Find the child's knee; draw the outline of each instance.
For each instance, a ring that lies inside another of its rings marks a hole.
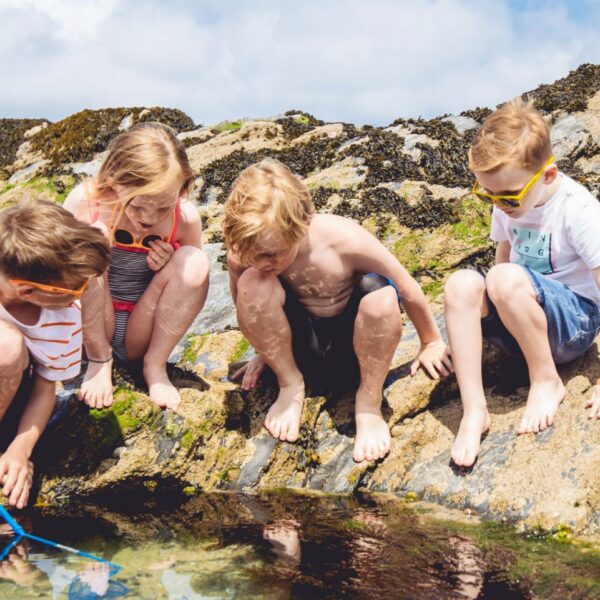
[[[181,267],[181,275],[184,285],[188,288],[201,288],[207,284],[210,268],[210,264],[208,258],[202,250],[194,246],[183,246],[177,250],[175,257],[180,261]]]
[[[494,304],[502,304],[520,298],[524,294],[532,295],[533,289],[528,277],[523,268],[518,265],[507,263],[502,263],[492,267],[486,277],[486,287],[489,297]]]
[[[461,270],[453,273],[446,282],[444,290],[444,298],[446,306],[452,306],[458,304],[462,305],[471,303],[476,304],[480,303],[486,288],[484,279],[478,271],[470,270]]]
[[[394,288],[388,285],[368,294],[361,299],[358,310],[358,315],[367,322],[385,322],[389,324],[395,320],[401,327],[401,317],[397,294]]]
[[[243,298],[250,299],[254,302],[262,303],[277,300],[283,304],[285,300],[285,294],[279,280],[275,276],[263,273],[259,270],[251,267],[245,270],[239,277],[237,284],[238,299]]]
[[[12,376],[23,371],[27,366],[29,362],[29,355],[25,343],[23,334],[13,325],[4,321],[0,321],[0,346],[3,350],[0,354],[0,377]]]

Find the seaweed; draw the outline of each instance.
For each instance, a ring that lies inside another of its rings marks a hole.
[[[33,127],[45,123],[49,122],[44,119],[0,119],[0,177],[7,174],[2,171],[15,161],[18,149],[25,140],[25,133]]]
[[[189,117],[177,109],[157,108],[146,109],[139,107],[92,110],[86,109],[50,125],[31,138],[32,149],[43,153],[53,168],[72,162],[83,162],[91,160],[95,154],[105,150],[109,142],[121,132],[120,126],[124,118],[132,114],[132,124],[151,121],[157,121],[170,126],[179,131],[191,130],[196,126]]]
[[[544,113],[550,113],[557,110],[571,112],[584,111],[587,107],[588,101],[600,90],[600,65],[585,63],[569,73],[566,77],[558,80],[551,84],[544,84],[532,91],[523,94],[524,98],[533,98],[535,108]]]

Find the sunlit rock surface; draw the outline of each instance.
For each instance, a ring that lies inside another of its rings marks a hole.
[[[166,481],[194,490],[300,488],[349,493],[361,489],[392,492],[472,511],[493,519],[515,521],[526,527],[556,528],[565,525],[581,533],[600,531],[600,421],[588,421],[584,405],[591,385],[600,374],[597,345],[577,361],[560,369],[569,390],[552,429],[539,435],[516,436],[515,430],[525,406],[528,381],[524,368],[486,347],[484,377],[493,422],[475,466],[467,471],[451,467],[449,452],[462,415],[456,381],[433,382],[422,373],[410,378],[409,367],[419,343],[409,323],[386,382],[384,411],[393,435],[391,454],[382,462],[357,465],[352,461],[353,401],[352,391],[309,390],[298,444],[277,443],[261,426],[276,392],[272,379],[248,394],[227,379],[235,365],[252,354],[238,329],[223,262],[222,207],[230,186],[242,168],[269,155],[281,159],[304,178],[319,211],[350,216],[378,237],[419,281],[430,298],[439,322],[443,323],[441,295],[446,277],[459,267],[487,268],[493,261],[493,245],[488,241],[489,207],[470,196],[472,177],[467,168],[466,151],[478,126],[491,109],[478,108],[429,120],[399,118],[387,127],[357,126],[345,123],[325,123],[301,111],[255,120],[243,120],[200,126],[175,109],[118,108],[78,113],[55,124],[40,120],[0,120],[0,206],[8,206],[25,196],[62,200],[77,182],[97,169],[106,144],[121,131],[143,120],[159,120],[177,128],[198,178],[192,198],[202,212],[206,250],[212,262],[211,287],[207,305],[171,357],[174,378],[184,399],[177,413],[155,409],[137,382],[127,375],[117,378],[116,404],[109,411],[90,411],[73,399],[74,384],[61,391],[59,408],[37,458],[41,501],[66,501],[75,496],[100,496],[128,482],[143,483],[150,491]],[[584,65],[561,80],[528,93],[550,122],[559,166],[598,195],[600,188],[600,65]]]

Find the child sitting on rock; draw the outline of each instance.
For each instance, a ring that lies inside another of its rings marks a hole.
[[[25,201],[0,213],[0,363],[0,453],[0,483],[11,505],[23,508],[27,502],[33,474],[33,466],[29,459],[36,443],[46,425],[55,404],[56,382],[72,378],[79,373],[82,353],[82,313],[77,300],[90,294],[88,284],[93,286],[109,265],[109,248],[105,236],[96,228],[83,224],[62,208],[50,202]]]
[[[143,360],[143,373],[149,389],[150,399],[159,406],[176,409],[180,401],[179,393],[169,380],[166,370],[167,359],[202,308],[206,299],[209,281],[209,263],[201,248],[201,219],[195,206],[186,200],[194,178],[184,147],[169,127],[156,123],[146,123],[134,127],[113,140],[98,175],[74,188],[64,206],[84,222],[98,224],[108,235],[112,245],[111,262],[105,281],[106,299],[100,298],[100,315],[94,332],[105,344],[105,363],[90,363],[80,393],[81,400],[96,408],[112,404],[111,343],[115,356],[123,362]]]
[[[549,129],[543,117],[528,104],[519,99],[508,103],[488,117],[476,135],[469,153],[469,167],[477,178],[473,191],[479,198],[493,203],[491,237],[497,244],[496,263],[485,277],[473,270],[458,271],[449,278],[445,288],[446,322],[453,361],[460,390],[464,413],[452,452],[456,465],[471,466],[477,458],[482,434],[489,428],[490,422],[482,381],[482,336],[509,353],[523,356],[529,369],[530,389],[525,410],[517,430],[519,434],[541,432],[552,424],[566,390],[554,364],[568,362],[583,354],[592,344],[600,328],[600,204],[585,188],[558,171],[552,152]]]
[[[258,354],[233,377],[243,376],[242,389],[253,388],[266,363],[274,372],[279,384],[279,395],[266,416],[265,427],[277,439],[293,442],[297,439],[305,393],[305,380],[336,383],[359,383],[355,405],[357,431],[353,455],[357,462],[385,457],[390,448],[390,432],[381,412],[382,388],[401,334],[402,320],[399,305],[401,301],[418,332],[422,347],[410,370],[413,375],[421,365],[436,379],[452,370],[446,348],[425,297],[418,284],[379,241],[363,228],[347,218],[326,214],[315,214],[309,191],[282,162],[267,159],[244,170],[235,183],[224,207],[224,236],[227,247],[231,290],[236,306],[240,328]]]

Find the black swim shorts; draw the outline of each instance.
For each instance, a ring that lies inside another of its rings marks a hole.
[[[300,302],[289,284],[282,279],[280,281],[286,293],[284,308],[292,333],[292,349],[297,364],[304,376],[307,384],[337,388],[356,387],[360,381],[360,371],[358,361],[353,346],[353,338],[354,324],[361,299],[368,294],[389,285],[396,288],[391,280],[379,274],[371,273],[362,276],[355,286],[345,308],[339,315],[325,318],[313,316]]]

